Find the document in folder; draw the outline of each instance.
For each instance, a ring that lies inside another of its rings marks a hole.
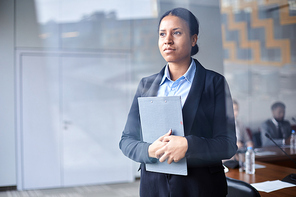
[[[181,96],[170,96],[168,97],[142,97],[138,98],[140,117],[141,122],[142,130],[143,141],[150,143],[152,143],[160,137],[167,133],[172,128],[172,135],[184,136],[183,120],[182,113]],[[152,164],[146,164],[146,170],[149,171],[170,174],[187,175],[187,165],[186,158],[184,158],[178,162],[173,162],[169,165],[166,161],[162,163],[158,161]]]

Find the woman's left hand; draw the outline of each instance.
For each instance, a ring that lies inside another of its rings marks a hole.
[[[164,162],[167,158],[167,163],[170,164],[174,161],[175,162],[177,162],[184,158],[188,147],[187,139],[184,137],[179,136],[175,136],[171,135],[172,136],[166,136],[163,140],[163,142],[168,142],[164,147],[160,149],[155,153],[160,162]]]

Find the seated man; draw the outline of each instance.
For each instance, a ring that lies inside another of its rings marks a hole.
[[[267,133],[269,134],[271,138],[273,138],[276,143],[280,145],[288,144],[290,135],[291,135],[291,126],[289,122],[284,120],[285,112],[285,105],[281,102],[275,102],[271,107],[273,118],[267,120],[260,126],[261,134],[262,147],[270,146],[274,146],[274,143],[264,135]]]
[[[239,106],[237,101],[235,100],[233,100],[233,107],[235,120],[236,130],[237,143],[238,149],[249,147],[253,147],[253,143],[251,137],[247,131],[246,128],[237,118],[239,110]]]

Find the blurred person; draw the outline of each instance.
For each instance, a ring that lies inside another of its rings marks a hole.
[[[239,106],[238,102],[235,100],[233,100],[233,106],[235,122],[236,127],[236,131],[237,143],[238,149],[249,147],[254,147],[250,134],[247,132],[246,128],[242,122],[238,120]]]
[[[274,116],[272,118],[267,120],[263,122],[260,128],[261,134],[262,147],[271,146],[275,146],[273,142],[268,138],[264,135],[267,133],[274,141],[280,145],[284,145],[289,143],[289,139],[291,134],[291,126],[289,122],[289,121],[284,120],[285,112],[285,108],[286,110],[285,104],[281,102],[275,102],[271,107],[272,116]]]
[[[165,13],[161,18],[158,25],[159,35],[158,43],[160,52],[167,63],[159,73],[143,78],[140,82],[132,104],[122,136],[119,145],[124,155],[137,162],[141,162],[140,197],[184,196],[189,197],[203,196],[212,197],[225,197],[227,194],[227,184],[223,166],[221,160],[231,158],[236,152],[237,148],[236,143],[235,126],[232,105],[232,101],[229,88],[224,77],[216,72],[205,69],[197,60],[192,58],[198,51],[197,41],[199,30],[199,24],[196,18],[189,10],[182,8],[176,8]],[[165,135],[161,136],[153,143],[148,143],[142,140],[141,127],[138,103],[138,97],[155,97],[172,96],[181,96],[184,132],[185,136],[174,136],[169,130]],[[188,176],[184,176],[146,171],[145,164],[155,163],[157,161],[170,163],[179,161],[185,157],[187,161]]]

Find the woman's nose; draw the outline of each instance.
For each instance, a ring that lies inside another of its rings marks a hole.
[[[169,34],[168,34],[165,39],[165,44],[172,44],[173,42],[172,36]]]

